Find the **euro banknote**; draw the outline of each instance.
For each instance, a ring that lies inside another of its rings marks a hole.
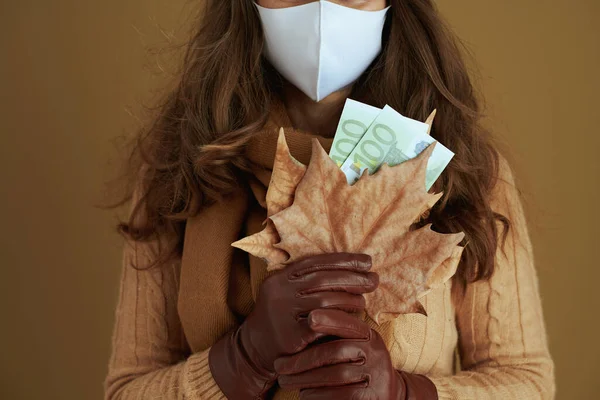
[[[366,169],[371,175],[384,163],[393,166],[413,158],[435,141],[428,133],[430,128],[428,124],[405,117],[391,107],[386,105],[373,122],[342,164],[341,169],[344,173],[349,184],[354,184]],[[427,164],[425,188],[429,190],[455,154],[438,142]]]
[[[380,113],[381,109],[350,99],[347,99],[336,131],[329,155],[332,160],[336,162],[340,167],[355,147],[372,123]]]

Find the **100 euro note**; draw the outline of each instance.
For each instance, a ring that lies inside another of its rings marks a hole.
[[[435,141],[429,134],[429,125],[403,116],[392,108],[386,105],[373,122],[341,166],[349,184],[354,184],[366,169],[371,175],[384,163],[393,166],[415,157]],[[429,190],[455,154],[438,142],[428,161],[426,176],[426,190]]]
[[[338,125],[330,151],[329,156],[340,167],[344,162],[382,110],[378,108],[350,99],[347,99]]]

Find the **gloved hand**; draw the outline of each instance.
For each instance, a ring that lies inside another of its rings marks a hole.
[[[374,291],[378,284],[378,275],[369,271],[371,264],[370,256],[362,254],[334,253],[310,257],[290,265],[267,278],[261,286],[255,307],[240,327],[218,341],[209,351],[209,364],[213,376],[222,391],[228,398],[238,400],[263,398],[277,380],[274,364],[275,359],[302,351],[307,345],[328,334],[315,331],[308,325],[307,318],[313,310],[324,309],[318,316],[311,318],[314,328],[322,318],[334,324],[327,329],[338,337],[355,338],[358,333],[348,328],[356,318],[346,312],[361,312],[366,305],[362,294]],[[335,320],[327,316],[332,312],[340,313]]]
[[[351,316],[354,320],[349,328],[356,332],[360,339],[340,339],[311,346],[297,354],[276,360],[275,365],[281,387],[287,389],[301,389],[300,400],[325,400],[348,399],[375,400],[438,400],[436,386],[425,376],[396,371],[392,365],[389,353],[380,335],[357,317]],[[327,335],[336,335],[328,327],[337,325],[348,317],[338,315],[339,311],[332,311],[325,316],[318,310],[311,313],[309,323],[315,331]]]

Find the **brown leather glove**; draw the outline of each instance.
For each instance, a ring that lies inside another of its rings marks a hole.
[[[377,274],[369,272],[371,265],[371,256],[360,254],[336,253],[310,257],[290,265],[266,279],[261,286],[255,307],[240,327],[224,337],[211,347],[209,354],[209,364],[213,376],[222,391],[229,399],[262,399],[277,380],[274,364],[275,359],[301,351],[309,344],[328,334],[313,331],[308,323],[307,318],[313,310],[324,309],[320,315],[311,319],[316,327],[322,318],[334,323],[327,331],[344,338],[356,338],[356,332],[349,328],[357,318],[346,312],[358,312],[364,309],[365,303],[362,294],[374,291],[379,283]],[[328,317],[330,312],[341,313],[337,318]]]
[[[275,362],[276,371],[280,374],[279,383],[283,389],[301,389],[300,400],[321,400],[350,399],[373,400],[438,400],[436,386],[425,376],[396,371],[392,365],[389,353],[380,335],[359,319],[351,316],[354,320],[351,328],[359,335],[363,335],[361,339],[341,339],[311,346],[297,354],[279,359]],[[333,311],[324,316],[318,309],[311,314],[309,323],[315,331],[325,334],[336,334],[329,330],[328,326],[337,325],[340,318],[337,311]]]

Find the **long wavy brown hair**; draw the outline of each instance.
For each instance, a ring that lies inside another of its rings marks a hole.
[[[262,56],[263,36],[261,24],[252,0],[206,0],[196,23],[197,29],[187,45],[181,71],[175,88],[166,94],[151,123],[138,134],[128,159],[125,175],[130,183],[124,197],[114,207],[134,199],[129,219],[118,224],[118,230],[129,239],[140,241],[160,239],[160,251],[152,266],[160,265],[182,254],[185,220],[230,193],[243,183],[248,166],[244,154],[245,145],[266,123],[271,108],[270,96],[280,94],[283,79]],[[431,211],[427,219],[440,232],[465,232],[467,244],[456,277],[461,284],[489,278],[494,271],[494,256],[498,245],[500,225],[508,231],[509,221],[490,208],[490,194],[498,176],[499,156],[487,131],[480,125],[481,113],[479,104],[463,58],[463,46],[445,24],[432,0],[390,0],[391,5],[384,28],[382,52],[354,85],[350,97],[364,100],[375,106],[382,107],[387,104],[410,118],[424,120],[432,109],[438,109],[431,135],[457,154],[433,188],[445,194]]]

